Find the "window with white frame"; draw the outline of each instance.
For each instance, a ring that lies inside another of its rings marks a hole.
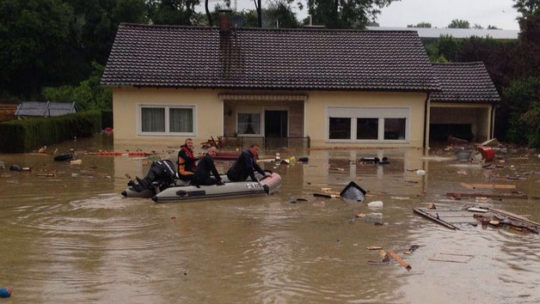
[[[332,139],[350,139],[351,137],[351,118],[345,117],[330,117],[329,120],[329,138]]]
[[[328,140],[334,140],[369,141],[386,142],[404,142],[408,140],[409,120],[409,108],[401,107],[329,107],[327,111],[328,133]]]
[[[238,113],[237,118],[237,129],[238,135],[261,135],[261,113]]]
[[[140,132],[144,134],[194,134],[194,106],[158,105],[160,106],[148,105],[140,105]]]

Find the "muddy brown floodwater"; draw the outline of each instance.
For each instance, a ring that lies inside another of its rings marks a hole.
[[[398,150],[294,151],[290,155],[310,157],[309,163],[278,167],[266,166],[282,175],[284,182],[279,192],[274,196],[159,204],[147,199],[124,199],[120,194],[128,181],[124,174],[143,176],[148,167],[148,160],[138,158],[80,155],[82,165],[53,162],[53,156],[36,154],[0,155],[7,168],[0,171],[0,285],[14,286],[13,296],[1,303],[540,303],[540,236],[501,229],[462,225],[458,231],[453,231],[413,214],[412,207],[426,207],[427,202],[457,208],[467,203],[446,201],[446,192],[466,192],[459,182],[513,184],[531,197],[540,196],[540,159],[533,153],[511,153],[504,156],[504,168],[489,170],[463,165],[454,160],[425,159],[419,150]],[[348,203],[339,199],[313,199],[312,194],[327,186],[338,192],[352,179],[371,193],[363,203]],[[481,200],[481,205],[503,209],[540,221],[540,200],[530,199]],[[79,151],[104,149],[122,151],[125,147],[114,147],[108,139],[99,136],[89,140],[65,143],[48,149],[64,151],[72,147]],[[397,263],[373,265],[367,261],[380,261],[378,252],[367,250],[367,246],[380,246],[396,252],[413,267],[409,272]],[[383,166],[356,164],[360,156],[387,156],[391,163]],[[461,263],[434,261],[429,259],[442,254],[461,254],[470,256]],[[354,217],[359,213],[382,213],[382,225],[376,225],[368,218]],[[7,169],[12,163],[32,167],[32,172],[12,172]],[[369,209],[365,203],[376,200],[384,201],[383,209]],[[418,249],[409,255],[402,252],[412,245],[420,245]],[[51,170],[57,170],[54,177],[38,176]],[[426,174],[421,176],[407,169],[424,169]],[[290,203],[296,197],[309,198],[304,202]],[[521,175],[517,180],[507,180],[505,176]],[[229,164],[220,163],[222,170]]]

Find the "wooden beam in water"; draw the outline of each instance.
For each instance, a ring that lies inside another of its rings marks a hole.
[[[439,218],[438,218],[432,214],[431,214],[420,208],[414,208],[413,211],[418,214],[423,216],[431,220],[448,228],[454,230],[459,230],[457,227],[452,224],[445,221]]]

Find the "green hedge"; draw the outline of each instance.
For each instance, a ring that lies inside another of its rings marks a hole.
[[[0,123],[0,152],[13,153],[28,152],[44,145],[48,145],[71,139],[75,137],[88,137],[101,130],[101,123],[102,115],[100,111],[88,111],[77,113],[54,117],[26,119],[24,120],[14,120]]]

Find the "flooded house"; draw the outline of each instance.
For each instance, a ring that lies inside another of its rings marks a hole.
[[[101,83],[113,89],[113,112],[116,143],[150,144],[164,142],[178,143],[189,137],[199,142],[221,135],[227,140],[243,139],[252,142],[319,147],[428,147],[431,129],[437,133],[432,139],[451,134],[455,136],[466,133],[471,140],[484,140],[493,136],[493,103],[499,97],[482,63],[438,65],[430,62],[416,31],[333,30],[318,28],[279,29],[241,28],[229,25],[225,15],[219,27],[198,27],[163,25],[122,24],[118,30]],[[475,94],[463,94],[463,90],[473,90]]]

